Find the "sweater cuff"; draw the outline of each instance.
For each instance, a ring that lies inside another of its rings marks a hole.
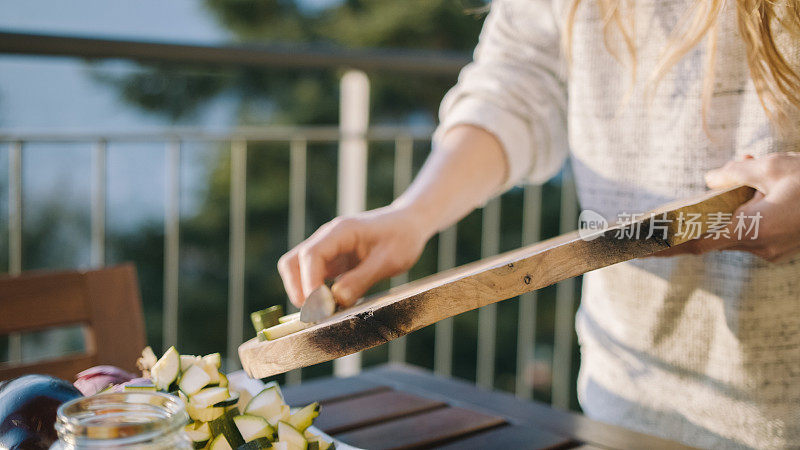
[[[507,168],[507,177],[497,194],[504,192],[521,182],[531,171],[532,160],[531,141],[531,130],[526,122],[514,114],[493,104],[492,102],[471,96],[461,98],[447,110],[442,121],[433,134],[433,151],[435,151],[445,134],[453,127],[459,125],[472,125],[491,133],[500,143],[506,158]]]

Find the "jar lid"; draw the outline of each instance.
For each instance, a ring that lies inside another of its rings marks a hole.
[[[122,393],[103,393],[87,397],[74,399],[60,406],[57,413],[56,429],[61,440],[75,445],[106,447],[110,445],[126,445],[149,440],[178,431],[189,421],[183,401],[174,396],[157,392],[124,392]]]

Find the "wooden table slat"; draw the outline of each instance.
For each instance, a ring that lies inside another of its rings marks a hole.
[[[503,416],[516,425],[528,425],[547,430],[555,434],[571,437],[576,440],[601,447],[618,448],[678,449],[694,448],[673,441],[637,432],[624,428],[596,421],[578,414],[557,410],[538,402],[523,401],[508,393],[481,389],[470,383],[455,379],[438,377],[422,369],[400,364],[389,364],[365,371],[359,377],[389,385],[398,390],[443,400],[453,405]]]
[[[439,445],[436,449],[515,449],[558,449],[573,448],[580,443],[568,438],[557,435],[544,430],[528,426],[519,426],[512,425],[491,429],[467,436],[444,445]]]
[[[388,386],[359,377],[349,378],[327,378],[307,381],[299,385],[286,387],[282,389],[286,403],[293,407],[304,406],[316,401],[322,405],[357,397],[392,390]]]
[[[505,421],[502,417],[490,415],[462,408],[452,407],[445,407],[428,412],[390,421],[349,432],[335,435],[337,439],[357,447],[373,450],[384,449],[406,449],[427,447],[478,431],[503,425]]]
[[[315,421],[315,426],[329,434],[336,434],[422,412],[447,406],[444,402],[396,391],[386,391],[335,402],[322,406],[320,415]]]

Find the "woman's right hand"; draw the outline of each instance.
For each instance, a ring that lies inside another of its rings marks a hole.
[[[419,258],[425,245],[431,234],[421,226],[421,221],[410,210],[392,206],[382,208],[346,217],[339,217],[319,228],[313,235],[281,257],[278,263],[278,269],[291,302],[299,308],[311,292],[323,284],[326,279],[336,279],[332,291],[337,303],[345,307],[353,305],[372,285],[381,280],[407,271]]]

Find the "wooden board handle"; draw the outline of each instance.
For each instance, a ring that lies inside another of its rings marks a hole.
[[[714,214],[731,213],[753,196],[754,190],[744,185],[727,190],[708,193],[698,198],[666,205],[629,223],[615,224],[589,238],[574,232],[436,274],[369,297],[356,306],[336,314],[322,323],[276,340],[263,342],[253,339],[239,346],[239,356],[245,371],[253,377],[261,378],[341,357],[385,343],[443,319],[499,301],[517,296],[599,268],[648,255],[692,239],[685,231],[688,218],[695,216],[701,228],[693,230],[701,234],[707,233]]]

